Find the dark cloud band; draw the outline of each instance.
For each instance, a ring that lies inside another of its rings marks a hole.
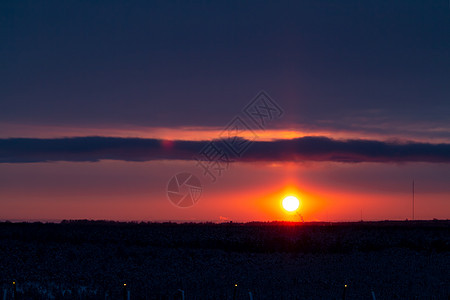
[[[154,139],[99,137],[77,137],[73,138],[41,139],[21,138],[0,139],[0,163],[22,163],[59,161],[92,162],[103,160],[141,161],[164,160],[190,160],[200,156],[200,151],[209,145],[210,141],[166,141]],[[251,143],[246,151],[239,156],[234,156],[231,151],[229,155],[230,160],[247,162],[262,161],[325,161],[348,162],[382,162],[386,163],[403,162],[423,162],[450,163],[450,144],[438,144],[411,142],[389,142],[370,140],[336,140],[325,137],[303,137],[289,140],[261,141]],[[230,145],[231,141],[218,140],[214,142],[217,148],[226,150],[226,142]],[[249,141],[239,140],[244,144]]]

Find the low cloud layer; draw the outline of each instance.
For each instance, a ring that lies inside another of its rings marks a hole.
[[[336,140],[325,137],[304,137],[290,140],[261,141],[253,142],[245,140],[214,140],[215,149],[220,149],[228,154],[228,159],[234,161],[252,162],[263,161],[324,161],[347,162],[381,162],[385,163],[406,162],[423,162],[450,163],[450,144],[438,144],[411,142],[404,143],[369,140]],[[215,154],[210,141],[166,141],[155,139],[127,138],[95,137],[79,137],[75,138],[42,139],[20,138],[0,139],[0,163],[21,163],[63,161],[84,162],[94,162],[102,160],[141,161],[164,160],[191,160],[196,158],[207,159],[200,151],[205,150],[211,155]],[[234,153],[227,146],[242,148],[247,145],[246,151]]]

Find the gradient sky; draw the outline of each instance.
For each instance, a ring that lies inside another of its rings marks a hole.
[[[203,1],[196,3],[181,1],[0,1],[0,219],[22,219],[55,220],[80,218],[126,220],[182,220],[205,221],[296,220],[296,216],[285,213],[279,205],[284,195],[294,194],[302,200],[301,212],[306,220],[370,220],[411,218],[412,179],[416,182],[416,219],[450,218],[450,6],[448,0],[396,1],[285,1],[278,3],[255,1]],[[253,131],[258,135],[253,144],[213,184],[192,159],[210,141],[222,137],[224,129],[238,115],[252,128],[241,137],[251,140]],[[202,181],[203,193],[197,204],[189,208],[177,208],[167,200],[166,189],[169,178],[180,172],[192,172]],[[283,113],[260,129],[245,116],[243,109],[263,89],[282,108]]]

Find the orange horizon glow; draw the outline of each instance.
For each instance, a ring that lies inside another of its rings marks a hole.
[[[299,212],[305,221],[353,221],[366,220],[403,220],[411,218],[411,203],[410,174],[425,174],[416,178],[416,219],[448,218],[449,204],[447,179],[450,170],[444,165],[417,163],[400,165],[394,164],[366,163],[353,164],[326,162],[297,163],[293,162],[263,163],[236,163],[214,183],[204,176],[192,161],[169,161],[129,162],[108,160],[94,163],[86,162],[63,162],[16,164],[2,164],[2,173],[0,179],[0,220],[51,220],[74,219],[100,219],[124,221],[158,221],[215,222],[234,221],[238,222],[255,221],[301,221],[296,213],[289,214],[281,207],[281,200],[292,194],[301,200],[301,207]],[[203,183],[203,193],[198,203],[187,209],[176,208],[168,199],[165,188],[170,177],[181,171],[193,172]],[[433,178],[428,178],[427,174],[442,174]]]
[[[215,183],[211,183],[197,173],[203,184],[204,190],[200,201],[191,208],[183,209],[175,207],[167,198],[165,187],[169,178],[179,170],[196,170],[191,162],[182,161],[172,162],[163,161],[143,162],[102,161],[98,163],[75,163],[71,162],[16,164],[4,164],[2,182],[0,208],[0,219],[60,220],[65,219],[102,219],[126,221],[188,221],[199,222],[206,221],[221,222],[230,220],[235,221],[300,221],[297,214],[288,214],[281,206],[282,199],[289,195],[294,195],[301,200],[300,212],[305,221],[359,221],[362,214],[363,220],[383,220],[388,219],[403,220],[411,216],[411,197],[409,184],[399,191],[389,191],[391,180],[376,182],[372,188],[356,189],[354,178],[363,176],[361,172],[367,168],[371,168],[369,173],[392,172],[399,166],[386,166],[379,164],[368,164],[352,166],[336,163],[318,163],[307,165],[289,163],[272,166],[268,164],[238,164]],[[416,219],[446,218],[449,207],[447,191],[421,191],[421,181],[416,181],[417,190],[416,199]],[[323,174],[324,171],[337,173],[344,180],[337,184],[333,181],[317,174]],[[346,170],[352,170],[360,168],[347,180]],[[22,188],[24,181],[27,185],[27,189]],[[379,191],[380,187],[387,190]]]

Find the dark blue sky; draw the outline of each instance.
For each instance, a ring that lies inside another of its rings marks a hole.
[[[141,1],[1,1],[0,9],[0,123],[70,125],[110,125],[119,127],[124,124],[152,126],[224,126],[259,90],[264,89],[284,107],[287,113],[278,126],[291,126],[353,130],[357,128],[372,132],[411,131],[420,135],[450,138],[450,8],[447,0],[425,1],[321,1],[250,2],[234,1],[201,3]]]

